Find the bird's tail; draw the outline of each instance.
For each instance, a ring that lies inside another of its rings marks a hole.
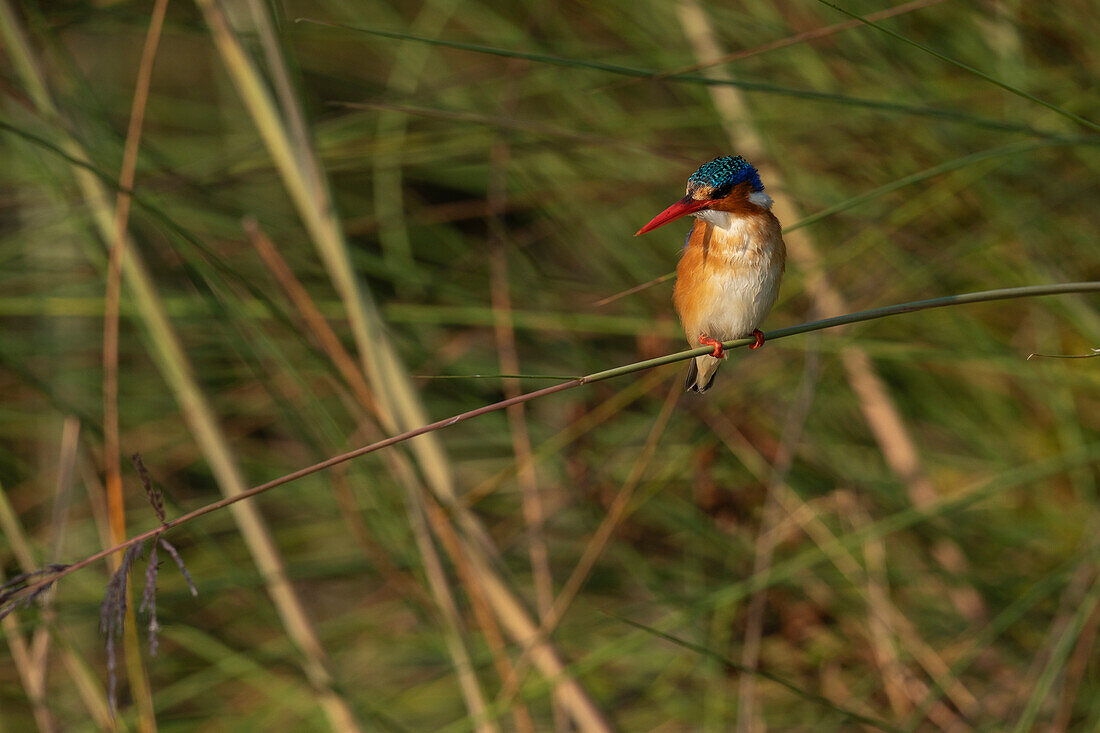
[[[696,357],[690,361],[685,384],[685,391],[694,391],[701,394],[706,392],[712,384],[721,360],[708,355]]]

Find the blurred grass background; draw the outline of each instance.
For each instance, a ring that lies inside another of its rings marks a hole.
[[[769,329],[876,305],[989,288],[1098,278],[1100,148],[1089,130],[860,23],[785,45],[774,42],[850,20],[820,2],[657,3],[289,2],[169,2],[151,79],[135,177],[127,267],[139,259],[154,294],[136,292],[134,271],[123,276],[119,350],[119,451],[140,455],[168,496],[169,517],[394,432],[548,384],[540,379],[428,379],[472,375],[578,375],[684,348],[665,282],[599,306],[596,302],[672,271],[687,223],[635,239],[630,234],[680,195],[688,173],[715,156],[742,152],[758,165],[789,229],[804,216],[840,207],[787,236],[793,257]],[[194,600],[169,562],[159,577],[160,654],[129,659],[150,685],[121,683],[118,727],[149,730],[569,730],[854,729],[849,710],[906,730],[1096,730],[1100,725],[1097,473],[1100,384],[1094,360],[1025,359],[1029,353],[1085,353],[1100,340],[1094,297],[1073,296],[942,309],[774,342],[759,352],[734,352],[707,398],[678,397],[682,366],[576,389],[451,428],[412,450],[392,449],[282,487],[252,502],[253,514],[218,512],[170,533],[201,592]],[[107,546],[102,349],[110,222],[152,4],[129,2],[4,3],[4,52],[0,61],[0,479],[4,492],[0,562],[6,577]],[[1091,2],[916,2],[881,24],[1087,119],[1099,120],[1100,21]],[[14,614],[2,629],[12,661],[0,666],[0,727],[10,730],[103,729],[107,670],[97,619],[108,570],[100,565],[63,580],[47,604]],[[647,80],[293,21],[304,18],[644,70],[674,70],[737,51],[741,58],[696,72],[755,84],[746,89],[673,79]],[[524,651],[524,620],[544,618],[580,562],[573,596],[543,648],[565,667]],[[138,479],[122,460],[128,535],[157,526]],[[271,106],[247,103],[248,60]],[[265,236],[303,291],[293,298],[286,273],[262,253]],[[84,161],[102,177],[85,179],[58,151]],[[326,342],[308,308],[325,317],[337,339]],[[843,7],[867,15],[890,6],[852,1]]]

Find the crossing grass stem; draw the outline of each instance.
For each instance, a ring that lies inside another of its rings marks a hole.
[[[114,546],[91,555],[23,589],[18,598],[10,599],[9,607],[69,574],[171,528],[304,477],[356,458],[465,421],[518,404],[585,385],[689,359],[712,352],[714,348],[706,346],[633,363],[575,378],[564,382],[493,403],[422,426],[329,458],[197,509]],[[772,341],[800,334],[929,309],[985,302],[1043,296],[1100,292],[1100,280],[997,289],[960,294],[898,304],[833,317],[775,330],[765,334],[766,340]],[[750,337],[723,342],[723,348],[729,350],[750,345],[756,340]]]

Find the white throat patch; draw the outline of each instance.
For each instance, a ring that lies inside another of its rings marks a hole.
[[[730,212],[709,209],[705,209],[692,214],[696,218],[702,220],[720,229],[727,230],[731,228],[733,216]]]

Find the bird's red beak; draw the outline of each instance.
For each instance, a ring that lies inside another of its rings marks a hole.
[[[700,210],[707,208],[710,202],[706,200],[696,200],[690,194],[670,206],[654,218],[633,236],[638,236],[672,221]]]

